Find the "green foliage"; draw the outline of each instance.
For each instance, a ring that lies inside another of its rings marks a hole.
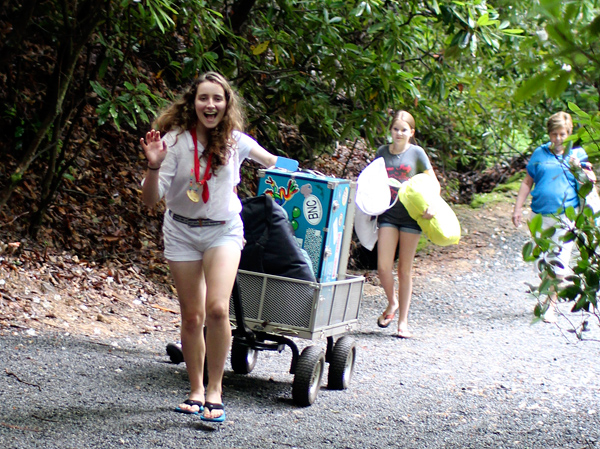
[[[149,25],[149,29],[155,26],[159,28],[162,33],[166,33],[166,28],[174,25],[174,21],[169,14],[177,14],[177,11],[173,8],[171,0],[148,0],[143,3],[140,1],[135,2],[137,5],[137,12],[139,15],[139,20],[145,21]],[[121,0],[121,7],[127,7],[132,3],[128,0]]]
[[[520,187],[522,179],[525,176],[521,173],[517,173],[506,182],[508,183],[496,185],[491,192],[487,193],[474,194],[469,207],[476,208],[480,208],[486,205],[497,203],[513,202]]]
[[[132,129],[137,129],[138,123],[147,124],[151,121],[148,114],[154,114],[156,110],[154,106],[162,107],[166,105],[165,99],[156,95],[151,92],[146,84],[142,83],[134,85],[129,82],[125,82],[123,88],[117,91],[117,94],[113,94],[96,81],[90,82],[94,91],[101,100],[97,109],[98,117],[98,124],[102,125],[111,119],[115,126],[119,131],[121,128],[121,121],[125,121]]]
[[[597,300],[600,287],[600,252],[598,248],[600,241],[600,229],[596,223],[600,215],[595,216],[589,208],[585,207],[581,212],[577,212],[571,207],[567,214],[573,220],[573,224],[568,226],[558,221],[556,225],[545,230],[541,230],[541,215],[536,215],[529,223],[532,239],[523,248],[523,260],[536,263],[541,271],[540,275],[541,281],[539,285],[533,288],[532,293],[539,298],[556,293],[558,300],[572,303],[571,312],[584,311],[600,319],[597,309],[598,304]],[[558,250],[558,246],[550,238],[559,228],[568,231],[560,240],[564,242],[573,241],[576,249],[572,268],[573,274],[562,279],[556,276],[555,269],[556,264],[552,255]],[[541,317],[545,311],[539,304],[534,311],[535,316]],[[583,317],[581,326],[574,326],[580,328],[585,327],[587,318]]]
[[[574,133],[575,139],[579,141],[592,161],[600,160],[600,113],[589,113],[582,110],[575,104],[570,102],[568,105],[570,110],[574,117],[574,121],[578,125]]]
[[[512,192],[512,194],[516,196],[520,188],[521,182],[524,177],[524,173],[519,173],[514,175],[504,184],[498,185],[494,187],[493,192]]]
[[[597,54],[598,28],[596,1],[555,3],[543,1],[473,0],[396,1],[370,0],[351,2],[336,0],[267,0],[224,2],[213,0],[82,1],[68,4],[54,0],[42,2],[34,12],[26,37],[31,48],[40,48],[40,60],[22,56],[20,47],[12,42],[7,60],[16,78],[3,84],[2,99],[15,108],[7,114],[8,128],[19,134],[8,146],[19,156],[23,142],[39,141],[40,152],[64,140],[57,159],[60,169],[77,159],[68,140],[72,131],[92,135],[101,127],[142,133],[157,112],[199,73],[216,69],[231,79],[246,101],[249,122],[248,131],[273,152],[294,157],[308,167],[322,154],[332,153],[336,142],[365,138],[373,149],[387,139],[389,120],[388,109],[408,109],[417,119],[417,141],[426,148],[437,170],[472,173],[518,156],[540,140],[547,111],[562,108],[569,101],[588,112],[598,96],[590,80],[599,79],[589,55]],[[27,71],[44,80],[59,59],[55,49],[68,48],[72,42],[83,45],[59,111],[64,112],[38,140],[36,134],[44,120],[47,88],[41,83],[31,86]],[[93,9],[101,17],[91,34],[80,42],[68,32],[82,25],[86,12]],[[584,131],[578,134],[590,151],[595,144]],[[14,2],[9,13],[16,15],[25,9],[23,2]],[[528,99],[526,104],[512,101],[518,88],[531,79],[516,97]],[[574,17],[572,28],[565,26]],[[119,149],[123,151],[131,146],[124,144]]]
[[[507,195],[502,192],[491,192],[489,193],[474,194],[471,202],[469,207],[476,208],[480,208],[491,204],[503,202],[507,202]]]
[[[221,15],[207,15],[207,11],[222,11],[221,2],[202,1],[198,13],[213,21],[210,27],[196,20],[194,14],[185,15],[180,7],[176,27],[177,33],[187,41],[184,55],[165,39],[152,46],[155,56],[159,51],[167,60],[167,80],[174,89],[190,75],[189,66],[199,72],[216,68],[235,82],[248,105],[250,129],[267,146],[308,162],[323,152],[332,152],[334,142],[363,136],[375,147],[387,135],[388,109],[410,109],[419,119],[418,127],[423,144],[429,148],[442,168],[467,167],[480,159],[481,137],[489,129],[496,130],[496,108],[504,109],[506,96],[482,115],[482,106],[494,103],[476,96],[497,91],[492,85],[496,76],[487,70],[486,59],[498,53],[505,37],[517,34],[492,6],[477,1],[432,3],[367,1],[356,3],[331,0],[327,1],[257,1],[245,19],[243,27],[231,29],[225,12]],[[295,130],[293,140],[284,130],[288,128]],[[489,77],[483,87],[477,77]],[[496,147],[498,142],[491,138],[488,145]],[[499,132],[501,142],[507,133]],[[142,45],[150,47],[150,39]],[[479,83],[470,90],[469,84]],[[473,65],[480,67],[473,73]]]
[[[535,70],[535,75],[521,84],[515,95],[517,101],[530,101],[537,99],[548,103],[548,97],[559,99],[563,105],[567,105],[574,119],[575,127],[571,141],[582,145],[592,161],[599,161],[600,115],[597,111],[599,100],[600,59],[598,55],[600,50],[599,30],[600,10],[597,1],[575,1],[557,2],[545,0],[533,5],[532,12],[537,18],[537,31],[527,41],[528,57],[523,59],[522,68]],[[566,210],[566,216],[574,223],[568,227],[561,223],[547,230],[541,230],[541,216],[535,216],[528,224],[533,239],[523,247],[523,260],[534,262],[541,268],[541,284],[532,290],[537,297],[557,294],[559,300],[573,303],[572,311],[585,311],[599,316],[596,308],[600,277],[599,272],[600,254],[597,249],[600,244],[600,214],[594,215],[590,208],[586,206],[586,196],[595,188],[581,169],[573,168],[573,173],[578,181],[578,193],[583,208],[579,212],[571,207]],[[576,248],[572,275],[561,281],[556,276],[552,257],[558,246],[549,239],[560,226],[567,231],[562,241],[573,241]],[[547,306],[538,305],[533,313],[539,318],[543,316]]]
[[[364,137],[373,148],[385,141],[389,120],[388,109],[409,109],[417,119],[418,142],[427,149],[437,169],[465,171],[492,166],[522,151],[527,137],[526,113],[508,103],[518,81],[515,52],[526,24],[526,15],[498,2],[464,1],[404,2],[319,0],[298,2],[292,0],[235,2],[234,6],[215,0],[154,0],[144,1],[112,0],[101,3],[103,18],[87,47],[89,62],[73,86],[87,86],[78,90],[96,108],[99,125],[143,131],[157,110],[200,72],[216,69],[232,80],[246,101],[249,119],[249,129],[267,149],[299,159],[308,166],[322,153],[332,153],[336,142]],[[43,24],[48,42],[61,43],[61,8],[56,0],[44,3]]]
[[[536,25],[522,47],[527,49],[527,57],[522,59],[522,67],[530,69],[531,77],[521,85],[514,96],[517,101],[523,101],[546,97],[555,98],[562,97],[581,105],[585,104],[587,108],[598,104],[598,91],[593,87],[600,78],[600,60],[598,56],[600,49],[600,41],[596,24],[600,23],[600,11],[598,3],[592,0],[572,0],[558,3],[553,1],[530,2],[530,15],[536,18]]]
[[[22,180],[22,174],[18,173],[16,173],[12,175],[10,181],[14,184]]]

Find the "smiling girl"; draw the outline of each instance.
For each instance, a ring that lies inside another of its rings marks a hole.
[[[243,224],[240,217],[241,203],[235,192],[236,186],[240,181],[240,166],[244,159],[251,158],[266,167],[274,166],[277,159],[250,137],[242,132],[244,121],[240,100],[224,77],[214,72],[208,72],[197,79],[186,92],[157,118],[152,129],[140,141],[148,162],[147,170],[142,189],[143,204],[151,207],[165,197],[166,209],[163,226],[164,253],[175,282],[181,311],[181,335],[182,349],[190,381],[190,396],[175,409],[181,413],[200,414],[203,420],[220,422],[226,420],[222,399],[222,377],[231,339],[229,316],[229,302],[243,246]],[[208,374],[208,385],[203,384],[205,355]],[[206,325],[206,338],[202,331]]]
[[[378,273],[389,303],[377,322],[379,327],[388,327],[395,317],[396,312],[399,312],[397,336],[401,338],[410,338],[412,334],[408,327],[408,316],[412,293],[412,268],[418,242],[422,231],[417,221],[412,218],[402,203],[398,200],[392,207],[378,217]],[[414,143],[415,121],[412,115],[405,111],[398,111],[393,116],[390,128],[392,140],[392,144],[380,146],[376,154],[376,158],[380,157],[384,158],[388,177],[403,183],[418,173],[426,173],[438,181],[428,157],[423,149]],[[399,246],[399,254],[397,270],[398,276],[398,293],[397,298],[394,289],[393,264]],[[428,209],[422,216],[426,219],[433,219],[434,213]],[[398,189],[391,186],[393,199],[397,196]]]

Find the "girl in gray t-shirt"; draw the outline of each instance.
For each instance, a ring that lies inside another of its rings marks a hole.
[[[388,305],[377,321],[379,327],[388,327],[395,317],[397,310],[399,314],[397,336],[401,338],[410,338],[412,335],[408,328],[408,316],[412,293],[412,267],[421,232],[419,225],[408,213],[399,200],[396,204],[378,217],[379,228],[378,235],[378,274],[388,300]],[[378,149],[376,156],[384,159],[388,176],[403,183],[418,173],[427,173],[438,181],[431,164],[424,150],[413,143],[415,130],[415,121],[411,114],[405,111],[400,111],[395,114],[390,127],[393,142]],[[399,247],[398,272],[398,296],[395,295],[394,288],[393,266],[398,245]],[[423,214],[423,218],[429,219],[433,218],[433,211],[428,210]],[[398,193],[396,188],[391,187],[393,200]]]

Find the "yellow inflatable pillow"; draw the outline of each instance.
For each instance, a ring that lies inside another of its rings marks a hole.
[[[446,246],[459,243],[461,232],[460,224],[454,212],[439,194],[439,187],[433,178],[427,174],[423,173],[414,176],[408,181],[403,183],[399,191],[399,199],[406,208],[410,216],[417,221],[422,230],[429,239],[435,244],[441,246]],[[422,218],[422,214],[431,206],[434,208],[435,216],[430,220]]]

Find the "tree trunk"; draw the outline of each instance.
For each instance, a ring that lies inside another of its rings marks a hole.
[[[41,124],[34,138],[22,155],[19,163],[10,178],[7,184],[0,194],[0,209],[5,207],[14,190],[31,164],[39,154],[38,150],[52,124],[61,112],[65,97],[72,81],[74,71],[80,54],[100,22],[102,18],[101,12],[102,8],[101,4],[94,2],[81,5],[82,10],[89,10],[86,16],[73,27],[65,23],[65,37],[61,43],[57,55],[57,61],[49,83],[45,101],[45,107],[40,116],[42,117]],[[79,14],[74,14],[75,18]]]
[[[72,122],[71,126],[63,143],[62,149],[59,154],[57,140],[54,143],[50,160],[43,184],[41,195],[37,210],[32,214],[28,229],[28,233],[31,237],[35,238],[43,221],[45,215],[48,209],[53,202],[56,194],[63,182],[65,173],[74,163],[76,159],[87,145],[95,133],[88,133],[87,139],[76,147],[77,149],[71,157],[65,161],[65,155],[67,152],[73,131],[83,112],[83,102],[78,109],[74,116],[70,116],[68,120],[62,120],[62,124],[56,124],[57,128],[64,128],[64,122]],[[55,170],[59,168],[58,172]]]

